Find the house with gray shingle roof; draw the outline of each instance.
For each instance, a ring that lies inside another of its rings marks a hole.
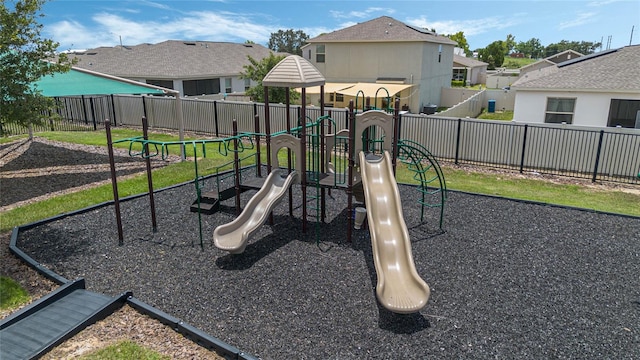
[[[242,93],[251,86],[256,85],[247,79],[240,79],[239,74],[244,71],[243,66],[250,64],[247,57],[250,56],[258,61],[268,56],[272,51],[266,47],[256,44],[245,44],[222,42],[170,40],[155,44],[142,44],[131,46],[102,47],[69,54],[70,57],[79,59],[77,67],[176,90],[183,96],[196,96],[231,93]]]
[[[470,85],[481,84],[486,84],[486,81],[488,64],[478,60],[455,54],[454,53],[453,64],[453,80],[464,80],[468,81]]]
[[[640,128],[640,65],[640,45],[633,45],[580,57],[528,73],[513,83],[511,89],[516,91],[514,110],[514,120],[522,122],[539,123],[562,123],[587,126],[610,127]]]
[[[454,47],[458,44],[455,41],[427,30],[408,25],[388,16],[384,16],[309,39],[302,49],[304,58],[308,60],[325,76],[328,85],[332,83],[359,84],[345,92],[357,91],[356,87],[365,84],[374,84],[366,87],[365,95],[373,100],[376,94],[374,88],[384,87],[384,84],[405,85],[402,90],[389,95],[400,98],[401,105],[406,105],[412,113],[422,112],[423,107],[440,103],[441,87],[450,87],[451,83]],[[336,106],[345,106],[349,96],[345,96]],[[387,93],[382,92],[376,97],[379,98]]]

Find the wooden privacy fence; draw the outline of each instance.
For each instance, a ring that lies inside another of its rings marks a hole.
[[[423,145],[440,159],[458,164],[469,164],[506,169],[522,172],[534,172],[607,181],[640,184],[640,131],[634,129],[582,127],[573,125],[547,124],[529,124],[513,122],[453,118],[430,115],[402,114],[400,125],[400,137]],[[109,118],[115,126],[141,126],[141,117],[146,116],[151,129],[180,129],[176,117],[176,99],[168,97],[121,95],[87,97],[68,97],[56,99],[60,105],[59,115],[63,118],[33,131],[103,129],[105,119]],[[183,97],[181,105],[185,131],[216,137],[224,137],[232,134],[232,120],[237,120],[239,132],[254,132],[256,128],[256,115],[259,120],[259,133],[264,133],[265,106],[261,103],[202,100]],[[293,128],[298,125],[300,114],[300,106],[291,106],[287,117],[285,104],[270,104],[270,132],[286,131],[288,121]],[[309,106],[306,110],[307,117],[312,120],[330,113],[336,124],[335,132],[347,127],[348,109],[329,108],[321,115],[319,107]],[[3,127],[3,134],[12,134],[22,130]]]

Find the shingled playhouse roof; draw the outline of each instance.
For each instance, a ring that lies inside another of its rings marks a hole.
[[[276,66],[274,66],[271,70],[264,78],[262,82],[263,86],[298,88],[304,88],[321,85],[325,85],[325,78],[312,64],[305,59],[297,55],[291,55],[280,61]]]

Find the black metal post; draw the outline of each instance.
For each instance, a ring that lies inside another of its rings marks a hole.
[[[348,200],[347,229],[347,241],[352,242],[352,230],[353,194],[353,175],[355,163],[354,158],[359,154],[355,154],[355,124],[354,101],[350,99],[347,120],[350,130],[349,134],[348,157],[348,183],[346,192]]]
[[[459,118],[458,117],[457,126],[456,144],[455,159],[454,163],[458,166],[459,156],[460,139],[461,135],[461,124],[462,120]]]
[[[85,96],[83,95],[81,95],[81,100],[83,112],[84,117],[85,121],[85,124],[88,124],[88,116],[85,104]]]
[[[91,109],[91,113],[93,125],[94,131],[97,130],[97,122],[95,114],[94,104],[93,97],[90,97],[89,100],[90,107]]]
[[[142,98],[143,111],[143,115],[146,120],[147,118],[147,114],[146,100],[144,95],[140,98]]]
[[[300,170],[301,174],[302,205],[302,232],[306,234],[307,226],[307,200],[306,187],[307,177],[306,171],[307,167],[306,160],[307,155],[306,153],[307,149],[306,140],[307,133],[306,132],[306,108],[305,104],[306,96],[306,88],[302,86],[301,93],[302,104],[301,107],[301,119],[302,123],[301,134],[300,146],[301,150],[299,156],[303,157],[300,162],[302,169]]]
[[[287,86],[285,94],[286,114],[285,113],[287,135],[291,133],[290,118],[290,88]],[[289,186],[288,193],[289,216],[293,217],[293,188]],[[287,148],[287,168],[290,173],[292,169],[292,156],[291,149]]]
[[[154,193],[152,178],[151,166],[149,152],[149,147],[147,142],[148,138],[148,121],[146,117],[142,117],[143,133],[143,137],[145,141],[144,146],[143,154],[145,158],[148,184],[151,215],[153,233],[157,232],[157,227],[155,206]]]
[[[260,130],[260,125],[259,116],[256,114],[254,117],[254,128],[256,147],[256,174],[257,178],[262,176],[261,167],[261,153]]]
[[[111,173],[111,179],[114,198],[114,203],[118,233],[119,245],[123,245],[123,231],[118,190],[117,183],[115,164],[113,148],[111,129],[110,123],[109,119],[105,119],[105,127],[107,140],[109,160],[110,167]]]
[[[396,97],[394,107],[394,113],[393,120],[394,118],[393,130],[394,132],[392,142],[392,167],[394,175],[396,174],[397,161],[398,153],[399,131],[400,116],[401,116],[399,112],[400,108],[400,99]]]
[[[521,154],[520,169],[520,173],[523,173],[524,163],[526,147],[527,138],[528,128],[528,124],[525,124],[524,128],[523,141]]]
[[[218,117],[217,102],[218,101],[215,101],[213,102],[214,110],[214,121],[215,131],[216,137],[219,137]]]
[[[267,168],[267,173],[270,174],[272,165],[271,162],[271,146],[270,142],[271,138],[270,129],[270,117],[269,104],[268,87],[266,86],[264,87],[265,115],[265,136],[266,146]]]
[[[604,130],[600,130],[600,134],[599,139],[597,151],[595,163],[593,173],[592,182],[596,182],[597,178],[597,174],[599,165],[602,147],[603,142]]]
[[[236,212],[238,216],[241,212],[240,203],[240,169],[238,149],[238,128],[236,119],[233,119],[232,125],[233,127],[234,150],[233,148],[234,156],[234,166],[235,176],[234,183],[236,194],[235,198]]]
[[[111,113],[113,121],[114,126],[117,126],[117,121],[115,107],[115,99],[113,94],[110,95],[111,105]]]

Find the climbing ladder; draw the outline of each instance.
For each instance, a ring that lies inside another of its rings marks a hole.
[[[79,279],[61,286],[53,292],[6,318],[0,322],[0,359],[4,360],[17,359],[32,359],[40,357],[50,350],[73,336],[88,326],[106,317],[122,306],[131,295],[130,291],[115,298],[85,290],[85,279]]]
[[[424,213],[425,207],[440,207],[440,216],[439,227],[442,229],[444,211],[444,206],[447,194],[446,182],[444,176],[437,160],[429,151],[420,144],[409,140],[400,139],[398,142],[398,160],[407,165],[409,171],[414,173],[413,179],[417,181],[420,187],[421,197],[418,201],[421,205],[421,221],[424,221]]]

